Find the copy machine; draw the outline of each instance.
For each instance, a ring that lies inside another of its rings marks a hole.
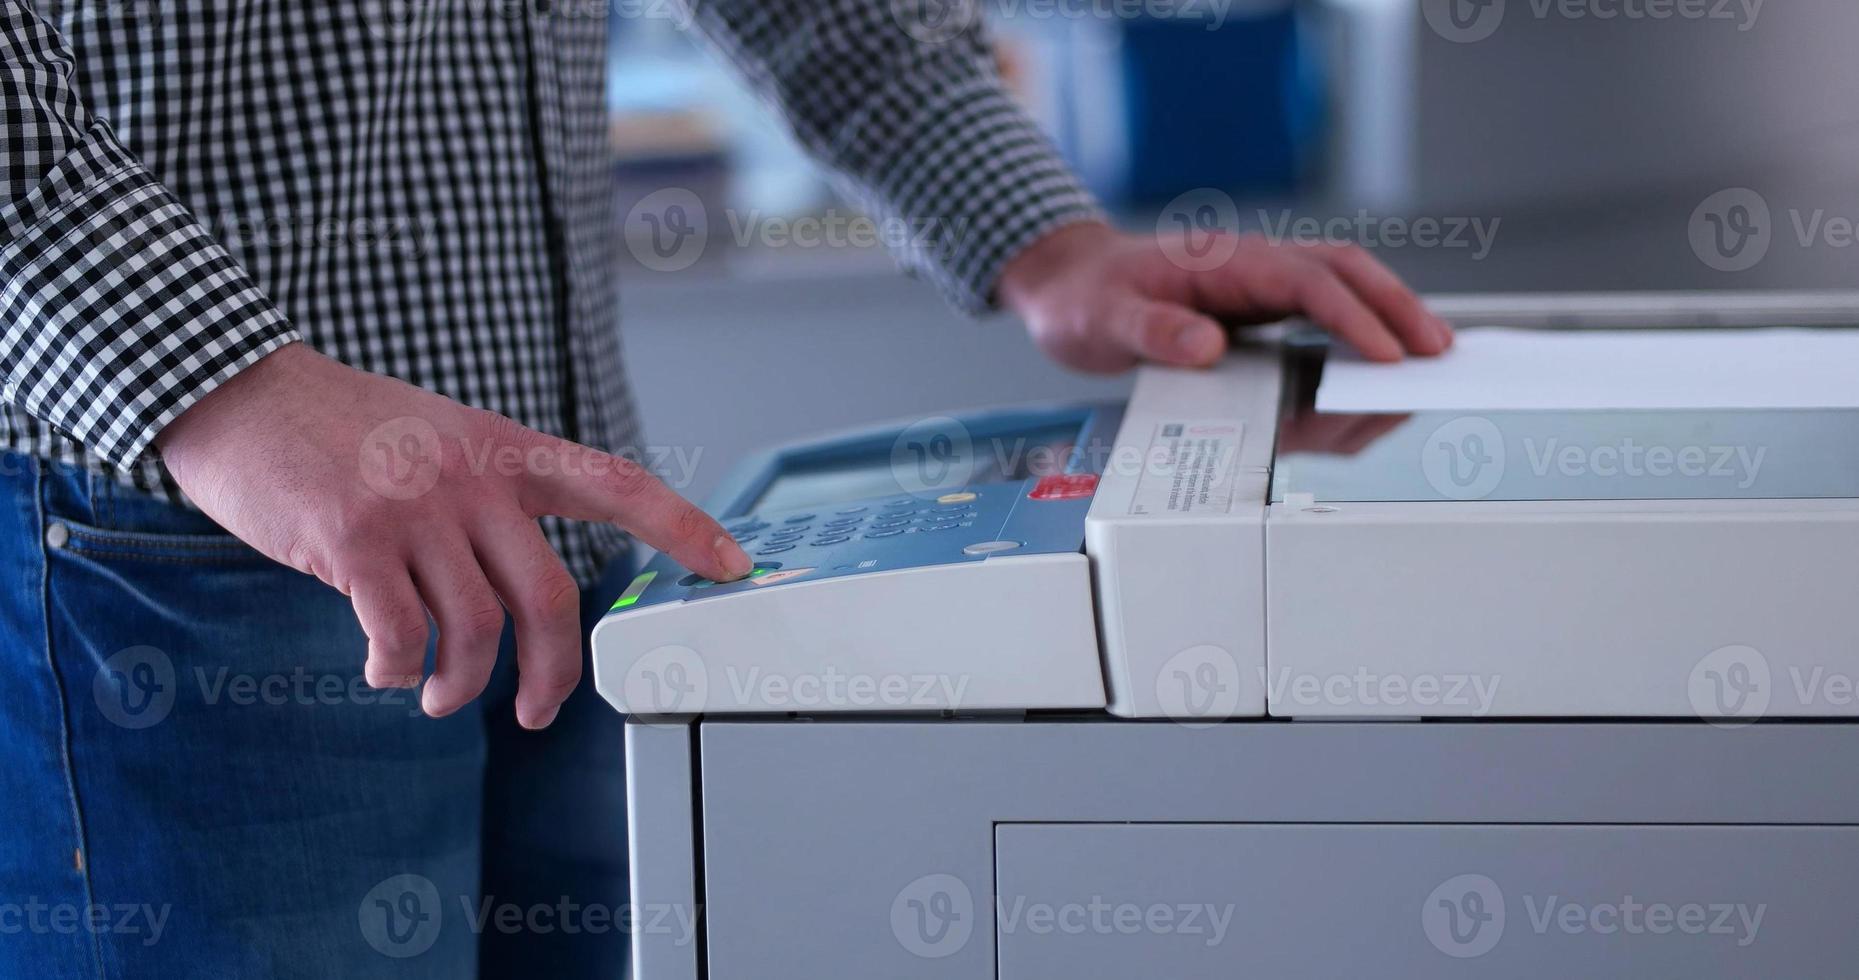
[[[658,978],[809,977],[1845,976],[1859,885],[1859,518],[1859,411],[1838,409],[1326,414],[1313,405],[1327,346],[1297,337],[1241,349],[1213,371],[1144,370],[1128,402],[953,414],[782,449],[742,465],[715,500],[718,515],[757,561],[749,579],[716,584],[654,558],[594,631],[595,684],[631,720],[628,741],[637,976]],[[1441,297],[1432,306],[1457,324],[1535,327],[1849,326],[1859,322],[1859,295]],[[1556,442],[1655,449],[1668,466],[1561,470],[1522,462]],[[1718,470],[1717,455],[1760,448],[1762,466]]]

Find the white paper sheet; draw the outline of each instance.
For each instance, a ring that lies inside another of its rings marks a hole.
[[[1411,358],[1397,365],[1372,364],[1350,354],[1333,357],[1325,367],[1317,398],[1318,411],[1329,413],[1380,413],[1426,411],[1859,408],[1859,330],[1683,330],[1568,331],[1479,328],[1459,331],[1454,348],[1439,359]]]

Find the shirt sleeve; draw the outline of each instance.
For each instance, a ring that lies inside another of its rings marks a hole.
[[[881,230],[905,267],[933,281],[954,304],[973,313],[989,308],[1001,269],[1019,250],[1060,225],[1102,217],[1101,210],[1035,124],[1005,91],[980,25],[977,0],[689,0],[693,24],[753,86],[782,110],[801,146],[838,176],[845,193],[881,223]]]
[[[287,321],[193,215],[118,141],[107,124],[87,110],[74,85],[72,52],[58,32],[21,0],[0,0],[0,238],[0,392],[7,402],[63,431],[115,466],[126,469],[143,454],[162,427],[229,377],[279,346],[299,338]]]

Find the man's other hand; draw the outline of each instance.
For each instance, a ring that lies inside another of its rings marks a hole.
[[[1405,354],[1437,355],[1452,345],[1451,327],[1429,312],[1399,278],[1365,250],[1352,245],[1273,244],[1257,235],[1231,237],[1232,257],[1207,270],[1177,259],[1162,239],[1123,234],[1100,222],[1068,225],[1036,241],[1007,263],[998,287],[999,300],[1023,318],[1035,342],[1057,362],[1084,371],[1118,372],[1143,361],[1182,366],[1209,366],[1226,352],[1228,340],[1222,324],[1257,324],[1302,315],[1375,361],[1399,361]]]

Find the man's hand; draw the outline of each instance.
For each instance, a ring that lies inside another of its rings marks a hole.
[[[520,677],[516,706],[518,721],[529,729],[547,726],[581,677],[578,589],[535,523],[542,514],[616,523],[696,572],[721,581],[747,575],[752,562],[723,528],[635,463],[524,428],[503,416],[470,408],[405,383],[344,366],[295,343],[268,355],[183,412],[156,439],[168,468],[187,495],[216,521],[267,556],[317,577],[350,597],[369,643],[365,677],[375,687],[413,687],[422,676],[430,613],[439,630],[436,666],[421,696],[424,711],[438,717],[456,710],[483,691],[494,665],[506,608],[515,619]]]
[[[1008,263],[997,290],[1002,302],[1021,316],[1037,344],[1056,361],[1079,370],[1116,373],[1143,361],[1186,366],[1208,366],[1224,354],[1228,342],[1221,323],[1258,324],[1301,314],[1346,342],[1374,361],[1398,361],[1406,353],[1435,356],[1452,345],[1451,327],[1427,311],[1413,292],[1368,252],[1355,246],[1273,245],[1260,236],[1225,237],[1224,246],[1233,249],[1231,258],[1205,271],[1177,259],[1162,240],[1122,234],[1099,222],[1068,225],[1037,241]]]

